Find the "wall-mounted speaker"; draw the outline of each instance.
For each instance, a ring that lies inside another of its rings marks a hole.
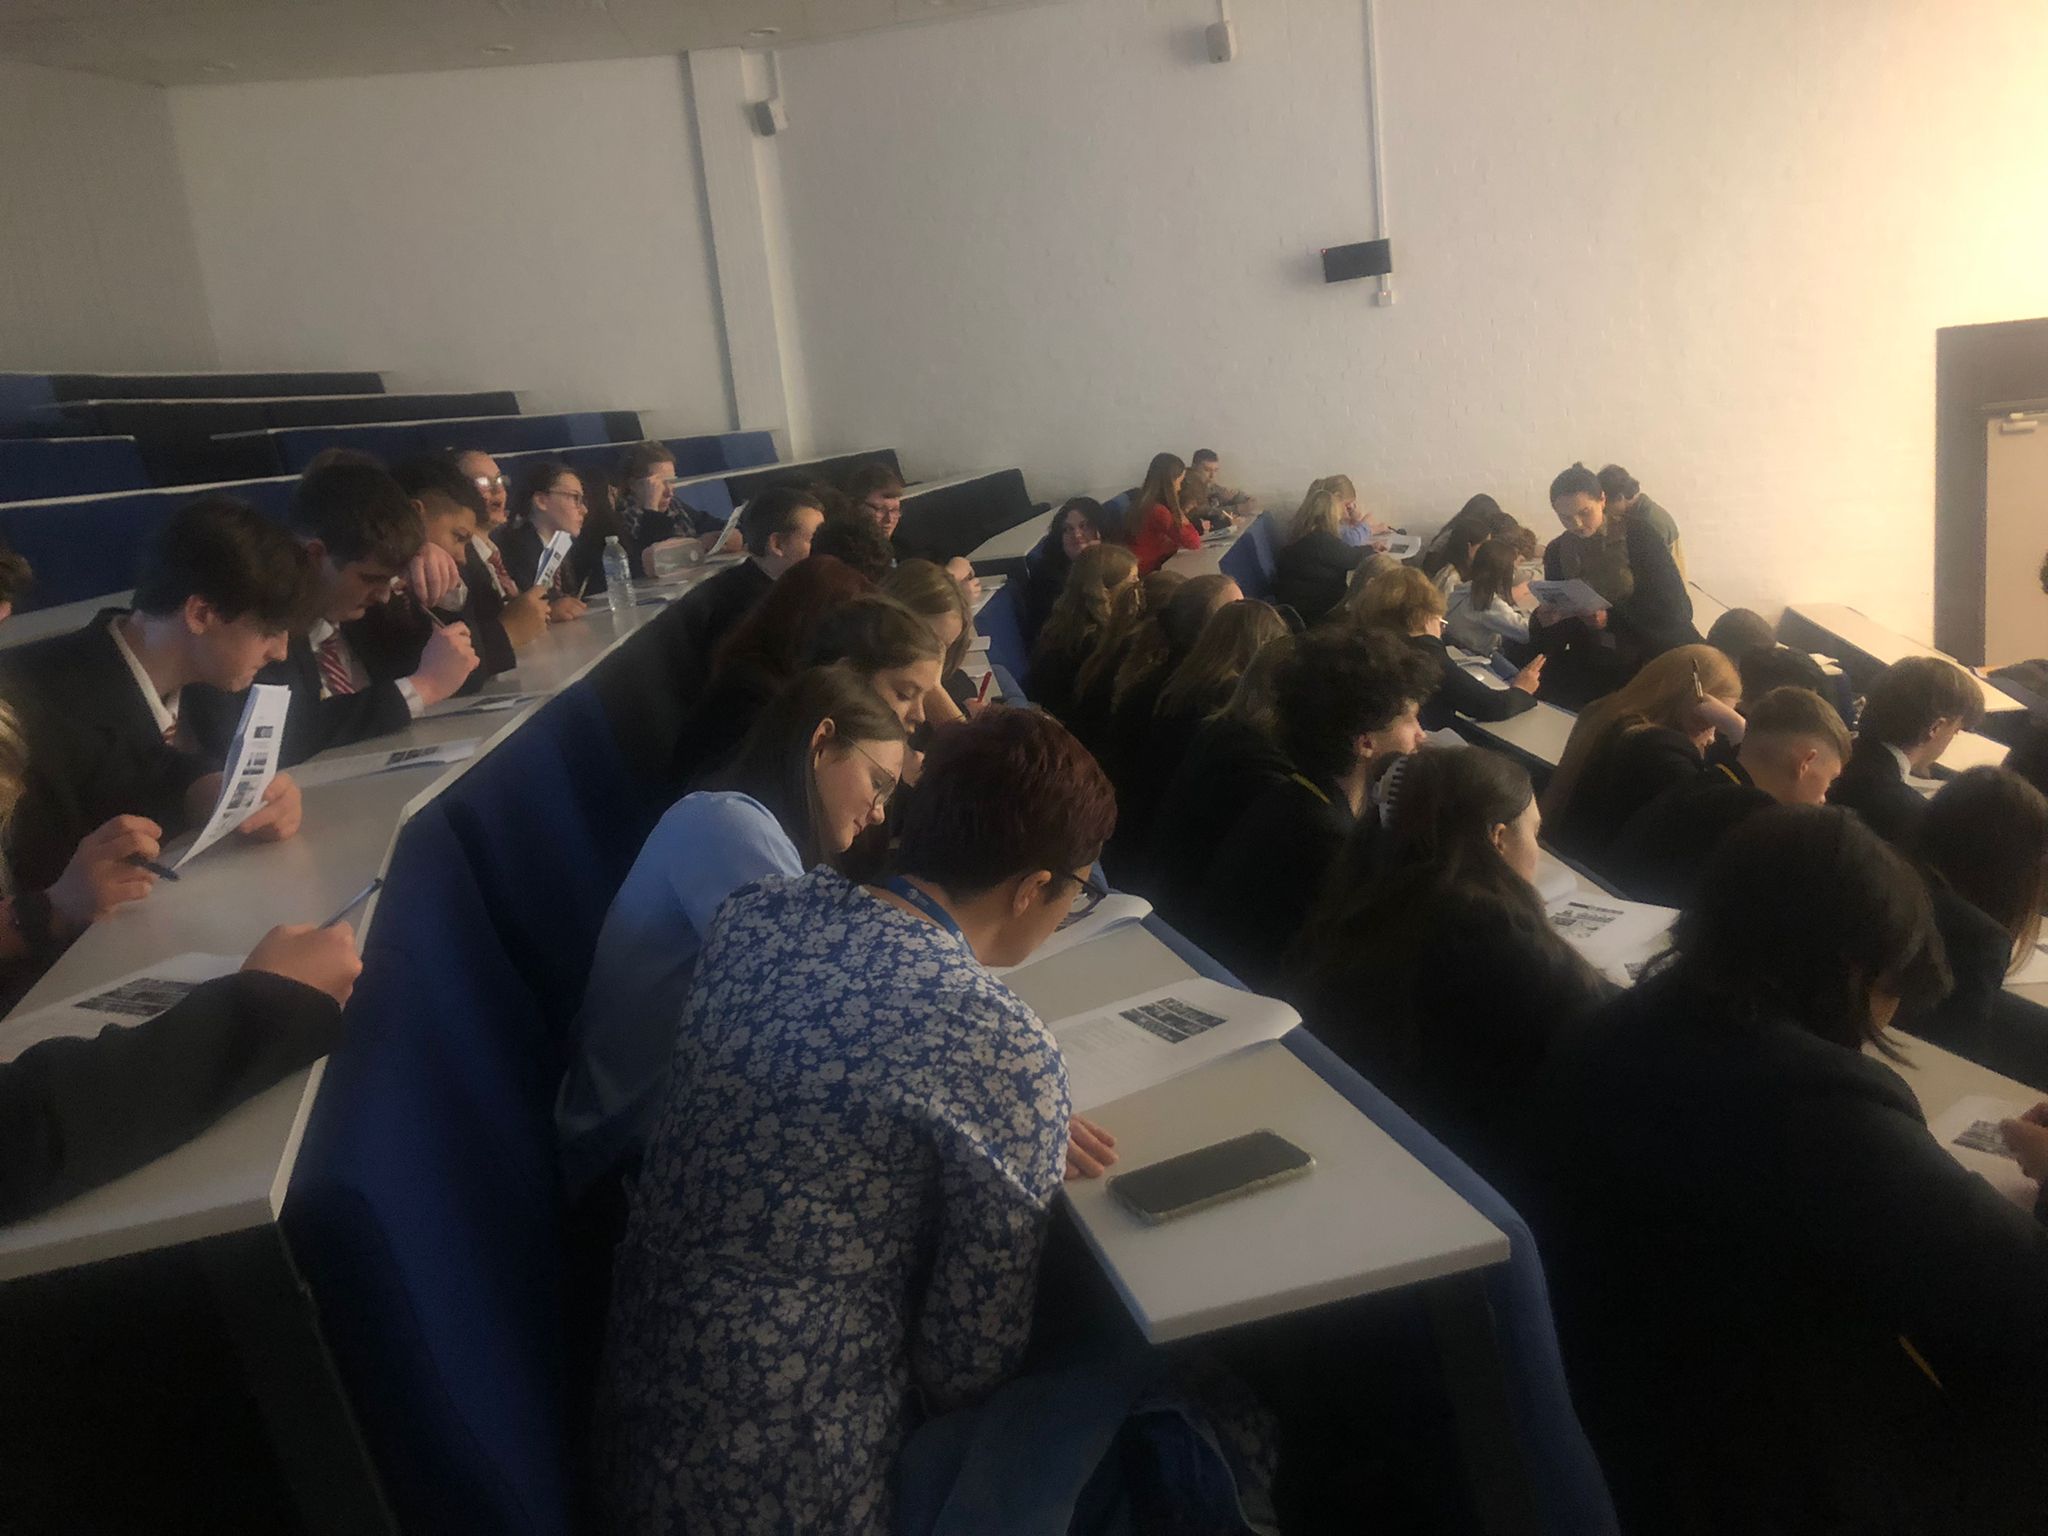
[[[1321,252],[1325,281],[1333,283],[1361,278],[1389,275],[1392,269],[1390,240],[1383,239],[1328,248]]]

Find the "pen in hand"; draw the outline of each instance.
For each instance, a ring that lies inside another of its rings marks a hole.
[[[124,862],[145,870],[163,879],[177,883],[181,876],[174,870],[167,866],[138,854],[130,854]]]

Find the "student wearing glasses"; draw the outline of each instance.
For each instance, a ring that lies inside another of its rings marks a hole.
[[[575,1029],[576,1053],[556,1102],[565,1180],[573,1199],[601,1175],[638,1155],[660,1102],[699,951],[720,904],[738,888],[769,875],[800,875],[809,867],[838,860],[863,830],[880,822],[904,768],[905,727],[865,679],[841,666],[802,672],[763,710],[718,787],[686,795],[669,810],[651,834],[606,915]]]
[[[1061,1177],[1099,1172],[1109,1149],[1071,1114],[1064,1063],[1047,1027],[988,967],[1020,965],[1057,929],[1115,822],[1113,791],[1084,749],[1048,715],[997,707],[939,735],[886,882],[856,885],[830,869],[756,883],[726,901],[706,937],[619,1256],[597,1402],[597,1491],[611,1529],[890,1531],[896,1456],[920,1418],[977,1402],[1021,1368],[1031,1333],[1038,1270]]]
[[[588,508],[580,475],[558,461],[543,460],[525,471],[512,501],[512,519],[496,536],[508,570],[521,590],[534,586],[545,548],[556,534],[565,533],[572,542],[581,531]],[[554,567],[550,580],[543,583],[553,621],[581,619],[587,611],[587,604],[577,595],[588,577],[573,551]]]

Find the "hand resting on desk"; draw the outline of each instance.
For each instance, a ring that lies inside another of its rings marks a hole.
[[[1100,1177],[1117,1159],[1115,1136],[1076,1114],[1070,1118],[1069,1140],[1066,1156],[1065,1181]]]

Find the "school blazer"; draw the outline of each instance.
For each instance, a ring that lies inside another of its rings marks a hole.
[[[328,995],[273,973],[240,972],[201,985],[159,1017],[133,1026],[110,1026],[93,1038],[51,1038],[0,1067],[0,1225],[40,1212],[139,1167],[188,1140],[232,1107],[330,1052],[341,1037],[341,1009]]]
[[[1739,765],[1715,762],[1698,779],[1669,788],[1625,823],[1604,857],[1602,873],[1626,898],[1680,908],[1690,901],[1711,858],[1725,837],[1750,816],[1777,803],[1768,793],[1756,787]]]
[[[2048,1094],[2048,1009],[2005,990],[2004,983],[2012,953],[2011,937],[1997,921],[1958,894],[1937,874],[1926,877],[1937,928],[1941,935],[1953,981],[1951,993],[1936,1002],[1902,1010],[1894,1027]]]
[[[531,522],[519,522],[500,529],[495,537],[508,572],[522,592],[534,585],[543,548],[542,536]],[[552,590],[574,597],[585,583],[587,572],[582,556],[573,543],[551,583]]]
[[[1336,534],[1318,529],[1284,546],[1277,554],[1272,599],[1274,604],[1294,607],[1306,624],[1314,625],[1328,615],[1343,599],[1352,572],[1372,551],[1366,546],[1351,546]]]
[[[1670,1536],[1712,1536],[2039,1530],[2048,1477],[2048,1230],[1956,1161],[1928,1132],[1912,1088],[1881,1059],[1823,1040],[1789,1016],[1737,1012],[1678,969],[1630,989],[1555,1053],[1532,1097],[1528,1193],[1516,1200],[1540,1244],[1576,1405],[1609,1479],[1624,1529]]]
[[[1265,788],[1221,842],[1192,912],[1196,941],[1253,989],[1270,990],[1279,983],[1282,959],[1311,912],[1330,868],[1356,822],[1347,800],[1333,787],[1289,775]]]
[[[331,748],[351,744],[404,729],[411,723],[412,714],[394,679],[373,680],[357,693],[321,698],[322,680],[317,655],[305,635],[292,635],[285,660],[268,665],[257,674],[256,683],[287,686],[291,693],[279,766],[289,767]],[[224,759],[241,716],[245,695],[195,687],[186,689],[182,709],[208,751]],[[354,647],[350,626],[344,626],[344,637]],[[358,652],[358,658],[368,671],[368,659]]]
[[[1453,727],[1459,717],[1477,721],[1496,721],[1512,718],[1534,707],[1536,696],[1516,688],[1493,688],[1468,673],[1452,658],[1442,638],[1425,635],[1407,638],[1410,648],[1429,658],[1439,677],[1437,687],[1418,712],[1422,727],[1433,732]]]
[[[1927,801],[1906,781],[1895,757],[1883,743],[1858,736],[1850,760],[1829,791],[1829,802],[1855,811],[1873,831],[1896,846],[1909,847],[1926,812]]]
[[[56,882],[82,839],[114,816],[131,813],[157,821],[168,837],[186,823],[185,795],[196,780],[220,768],[221,762],[166,746],[151,710],[106,626],[122,610],[108,609],[83,628],[0,652],[0,694],[17,710],[30,750],[23,795],[11,819],[7,857],[18,887],[38,890]]]

